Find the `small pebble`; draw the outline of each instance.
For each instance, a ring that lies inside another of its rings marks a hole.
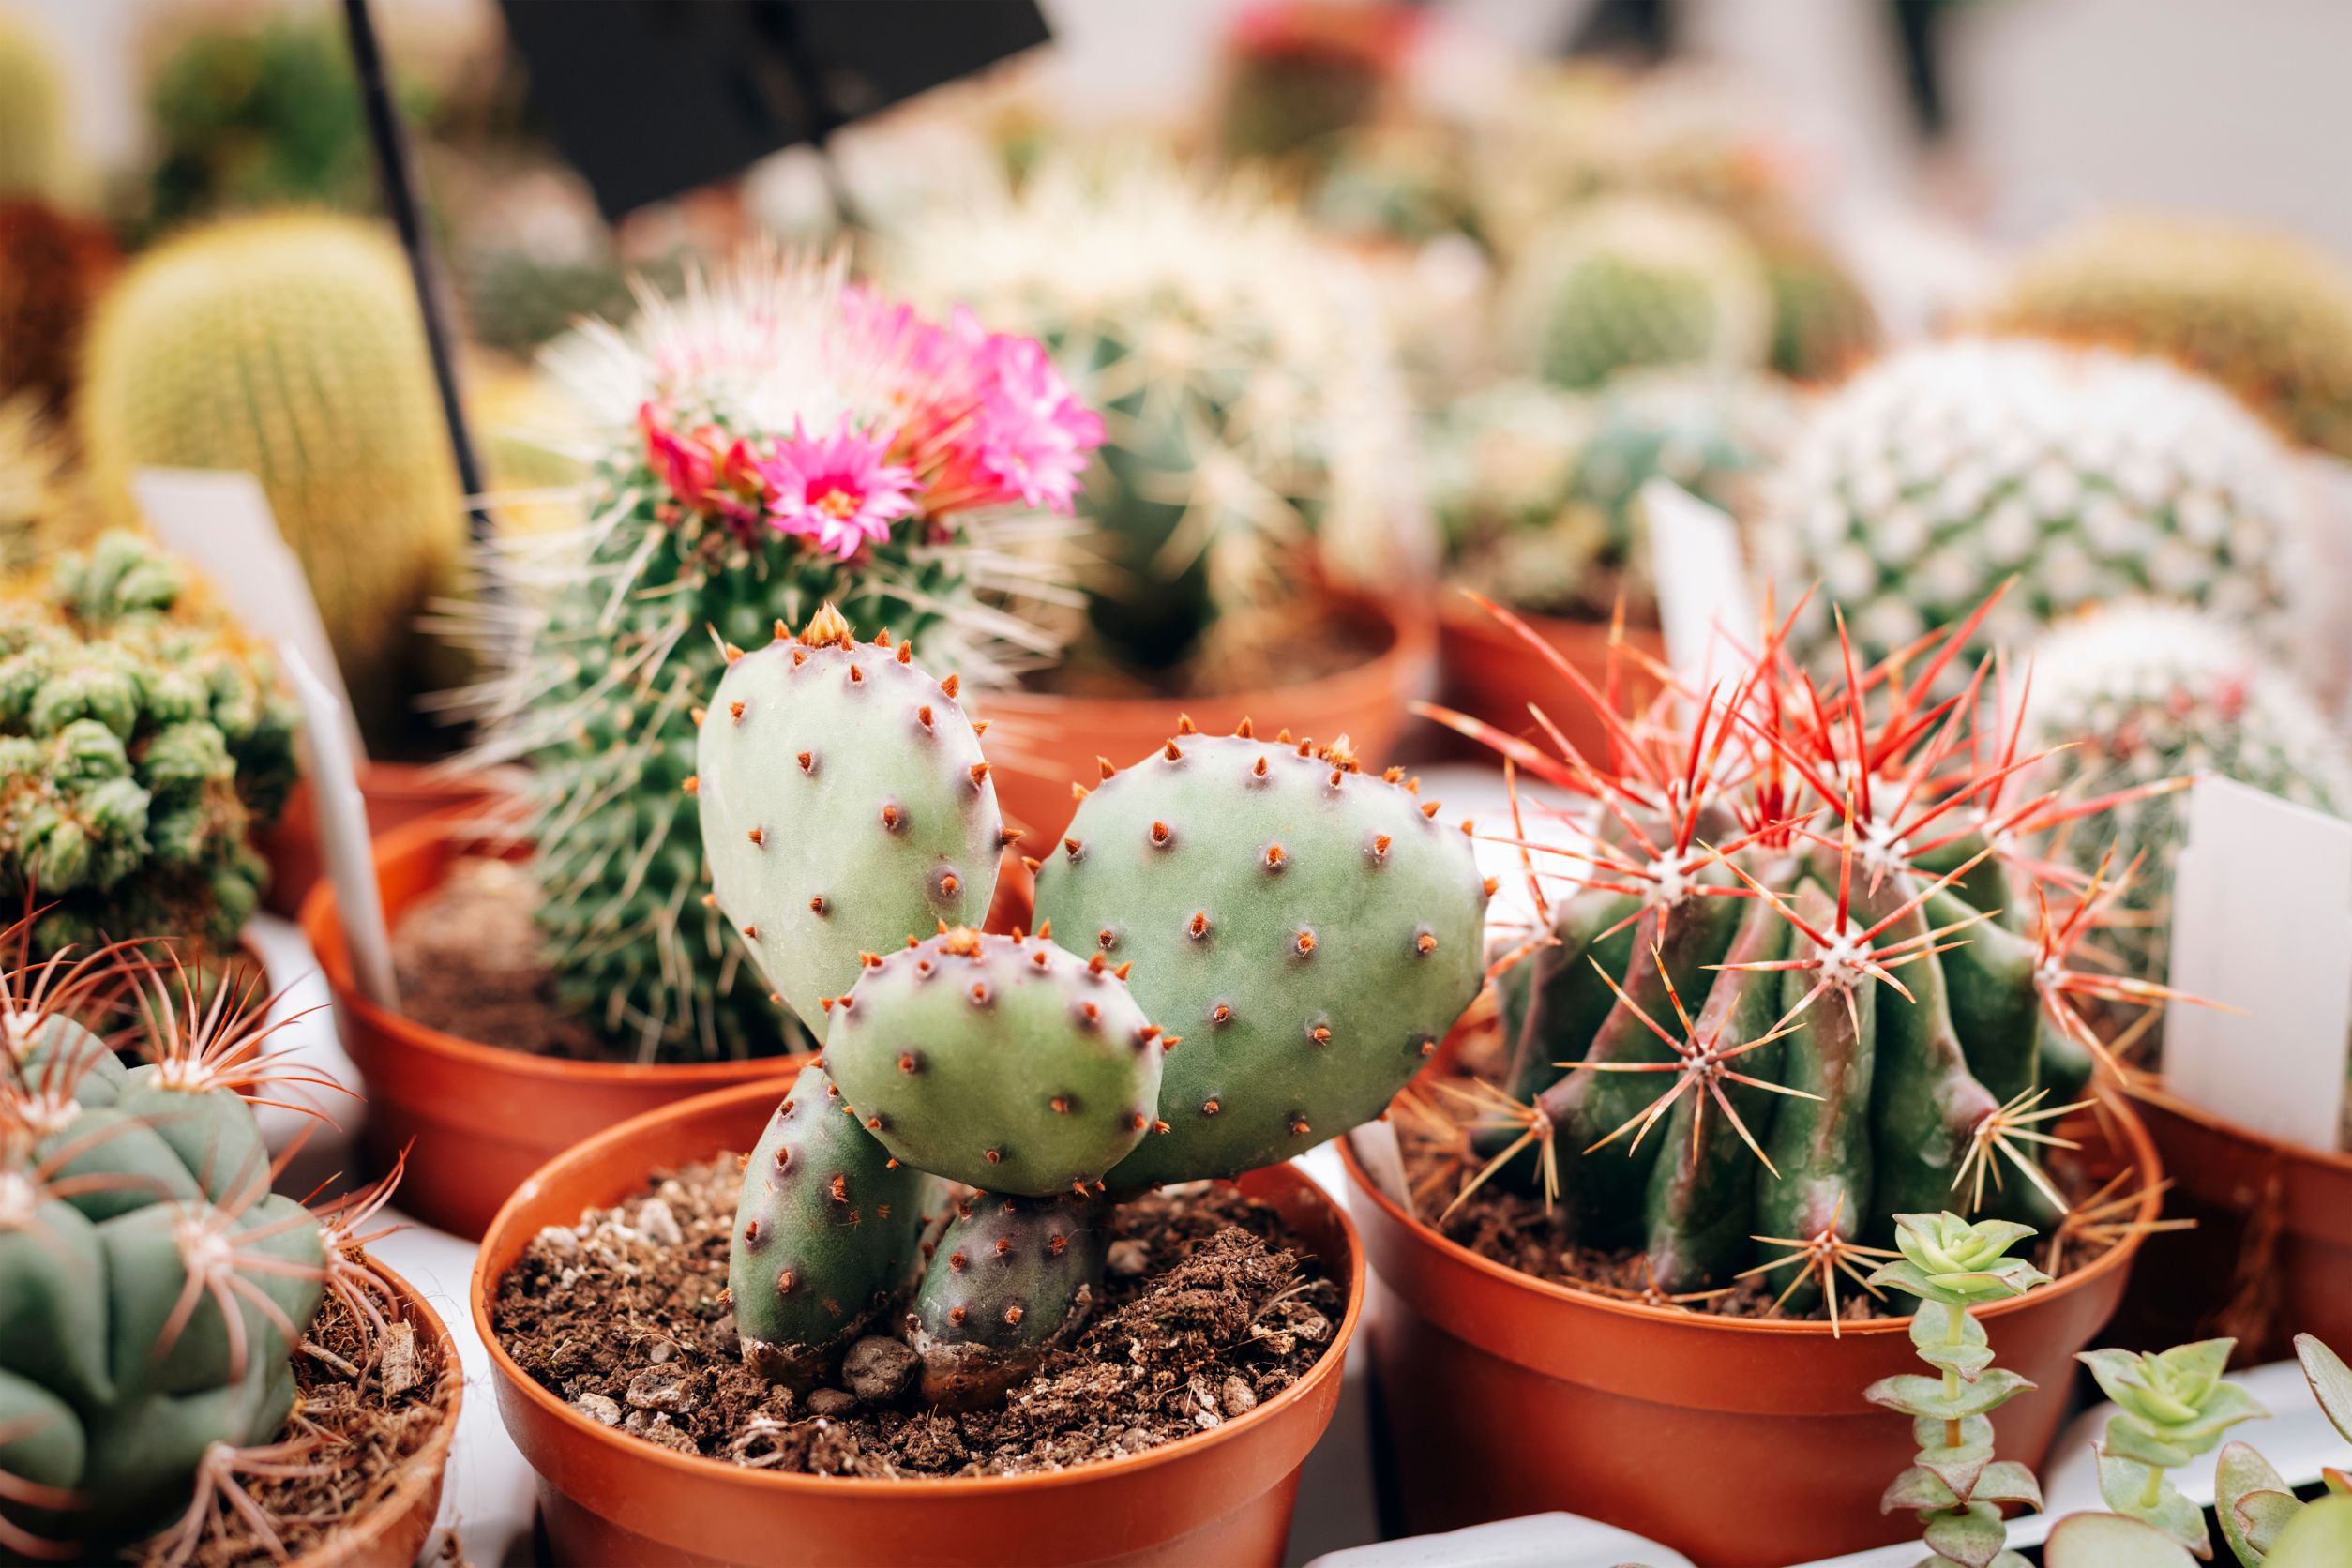
[[[684,1244],[684,1233],[669,1203],[659,1198],[653,1198],[643,1203],[637,1212],[633,1228],[648,1243],[660,1246],[674,1246]]]
[[[606,1395],[593,1393],[580,1395],[573,1402],[574,1408],[606,1425],[617,1425],[622,1420],[622,1410],[617,1402]]]
[[[1106,1267],[1109,1276],[1121,1278],[1136,1278],[1143,1274],[1150,1266],[1150,1248],[1143,1242],[1131,1238],[1123,1238],[1112,1243],[1108,1251]]]
[[[696,1402],[686,1385],[686,1379],[675,1371],[650,1369],[637,1374],[626,1391],[626,1401],[638,1409],[674,1412],[683,1412],[691,1410]]]
[[[1224,1414],[1229,1417],[1238,1417],[1256,1408],[1258,1397],[1248,1383],[1237,1375],[1230,1375],[1225,1380],[1221,1392],[1221,1401]]]
[[[551,1226],[541,1229],[535,1240],[536,1245],[551,1253],[567,1256],[578,1252],[580,1243],[578,1232],[568,1227]]]
[[[842,1369],[844,1382],[852,1395],[866,1403],[887,1404],[898,1398],[913,1383],[917,1369],[916,1352],[899,1339],[871,1334],[855,1342],[845,1355]]]
[[[806,1408],[811,1415],[822,1417],[837,1417],[845,1415],[856,1408],[858,1401],[852,1395],[838,1389],[825,1387],[813,1390],[807,1397]]]
[[[677,1349],[675,1345],[666,1340],[656,1340],[650,1347],[647,1353],[650,1362],[657,1365],[665,1364],[671,1360],[676,1353]]]

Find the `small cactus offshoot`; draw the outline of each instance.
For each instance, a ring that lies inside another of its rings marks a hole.
[[[696,790],[722,908],[761,946],[826,1040],[822,1061],[805,1068],[746,1162],[731,1257],[730,1291],[746,1361],[770,1378],[807,1389],[863,1334],[896,1312],[934,1403],[963,1407],[995,1396],[1078,1330],[1099,1299],[1116,1199],[1160,1184],[1234,1175],[1311,1147],[1380,1113],[1480,989],[1480,926],[1488,896],[1465,833],[1400,775],[1365,775],[1342,743],[1180,731],[1126,770],[1107,762],[1040,882],[1036,933],[981,934],[942,906],[988,907],[1000,831],[975,731],[904,645],[860,644],[832,617],[733,664],[707,717]]]

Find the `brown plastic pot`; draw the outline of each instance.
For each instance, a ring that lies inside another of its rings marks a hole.
[[[1558,672],[1515,633],[1466,598],[1449,593],[1440,610],[1439,641],[1442,699],[1446,705],[1511,734],[1544,739],[1529,712],[1530,703],[1539,705],[1578,752],[1597,762],[1606,757],[1606,733],[1589,704],[1574,695]],[[1605,688],[1609,641],[1608,624],[1522,613],[1521,618],[1600,690]],[[1659,688],[1639,666],[1621,655],[1619,664],[1620,712],[1649,702]],[[1624,645],[1663,662],[1666,656],[1663,634],[1657,627],[1626,626]]]
[[[463,1377],[455,1346],[445,1325],[413,1286],[377,1261],[373,1269],[393,1289],[393,1316],[411,1324],[434,1366],[434,1374],[447,1384],[447,1403],[442,1419],[422,1445],[398,1468],[389,1489],[373,1506],[331,1530],[326,1539],[294,1560],[293,1568],[410,1568],[420,1560],[438,1515],[448,1456],[458,1425],[462,1398]]]
[[[359,770],[359,783],[371,837],[428,816],[481,807],[504,793],[495,775],[454,773],[421,764],[369,761]],[[270,912],[295,919],[308,896],[324,871],[312,793],[307,778],[297,781],[277,822],[256,837],[256,848],[271,868],[264,904]]]
[[[484,1239],[471,1289],[475,1321],[488,1350],[500,1410],[510,1436],[538,1474],[542,1522],[556,1562],[646,1565],[924,1563],[947,1568],[1012,1568],[1012,1564],[1274,1566],[1281,1563],[1303,1462],[1332,1419],[1365,1285],[1363,1259],[1345,1213],[1303,1174],[1287,1165],[1249,1173],[1238,1186],[1275,1206],[1348,1289],[1348,1308],[1333,1343],[1301,1381],[1243,1417],[1159,1449],[1049,1473],[993,1478],[879,1480],[806,1476],[754,1470],[658,1448],[589,1419],[532,1380],[500,1346],[490,1313],[498,1284],[539,1230],[641,1191],[650,1172],[752,1146],[781,1092],[772,1084],[734,1088],[641,1117],[565,1153],[538,1172],[502,1210]]]
[[[1269,737],[1284,728],[1325,742],[1347,736],[1355,753],[1368,761],[1386,761],[1404,727],[1409,701],[1425,694],[1434,674],[1436,636],[1427,614],[1375,599],[1341,599],[1348,612],[1383,628],[1384,650],[1365,662],[1315,680],[1186,699],[1077,697],[1015,690],[974,693],[972,706],[992,724],[987,739],[1001,803],[1009,821],[1023,827],[1032,848],[1057,843],[1076,808],[1071,785],[1099,780],[1098,756],[1123,767],[1148,755],[1173,735],[1181,713],[1210,734],[1229,733],[1245,717]]]
[[[1914,1454],[1908,1422],[1865,1403],[1862,1391],[1880,1377],[1920,1370],[1903,1318],[1847,1323],[1836,1337],[1827,1322],[1728,1319],[1650,1306],[1545,1283],[1476,1255],[1413,1219],[1368,1182],[1350,1150],[1343,1149],[1373,1274],[1369,1316],[1391,1485],[1405,1533],[1426,1533],[1557,1509],[1590,1516],[1664,1543],[1713,1568],[1774,1568],[1917,1536],[1910,1515],[1881,1516],[1878,1498]],[[1995,1415],[2001,1456],[2039,1465],[2065,1415],[2075,1353],[2091,1344],[2120,1300],[2137,1236],[2054,1285],[1981,1312],[1999,1363],[2038,1384]],[[2160,1202],[2156,1149],[2128,1106],[2109,1102],[2120,1142],[2144,1179],[2141,1218],[2153,1219]]]
[[[2292,1334],[2307,1332],[2332,1345],[2352,1344],[2352,1154],[2291,1145],[2219,1117],[2151,1085],[2128,1090],[2173,1180],[2167,1213],[2197,1221],[2192,1229],[2151,1236],[2123,1308],[2131,1343],[2148,1349],[2222,1334],[2239,1337],[2238,1364],[2252,1364],[2290,1355]]]
[[[467,1238],[479,1236],[508,1195],[558,1151],[648,1110],[739,1082],[779,1082],[791,1069],[787,1058],[653,1065],[570,1061],[524,1053],[445,1033],[378,1007],[358,992],[331,882],[321,882],[304,903],[302,927],[327,981],[342,1044],[367,1083],[363,1145],[374,1168],[386,1168],[404,1148],[412,1148],[400,1191],[400,1208],[429,1225]],[[412,822],[374,840],[374,861],[386,924],[395,927],[405,910],[438,888],[456,861],[475,853],[521,859],[528,848],[509,841],[486,844],[445,817]]]

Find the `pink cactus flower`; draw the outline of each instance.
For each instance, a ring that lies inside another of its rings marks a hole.
[[[813,539],[818,547],[846,560],[867,544],[886,538],[891,522],[916,510],[917,478],[911,467],[885,461],[889,438],[856,432],[845,416],[829,436],[811,436],[797,422],[792,438],[776,442],[773,454],[759,460],[758,469],[769,490],[770,521],[783,534]]]

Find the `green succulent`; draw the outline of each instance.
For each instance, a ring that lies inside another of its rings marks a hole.
[[[2200,1557],[2209,1556],[2210,1545],[2200,1509],[2171,1485],[2165,1472],[2213,1450],[2230,1426],[2269,1413],[2240,1387],[2223,1380],[2236,1340],[2221,1337],[2141,1355],[2106,1348],[2078,1356],[2118,1411],[2109,1420],[2098,1450],[2102,1497],[2115,1512],[2148,1523]]]

